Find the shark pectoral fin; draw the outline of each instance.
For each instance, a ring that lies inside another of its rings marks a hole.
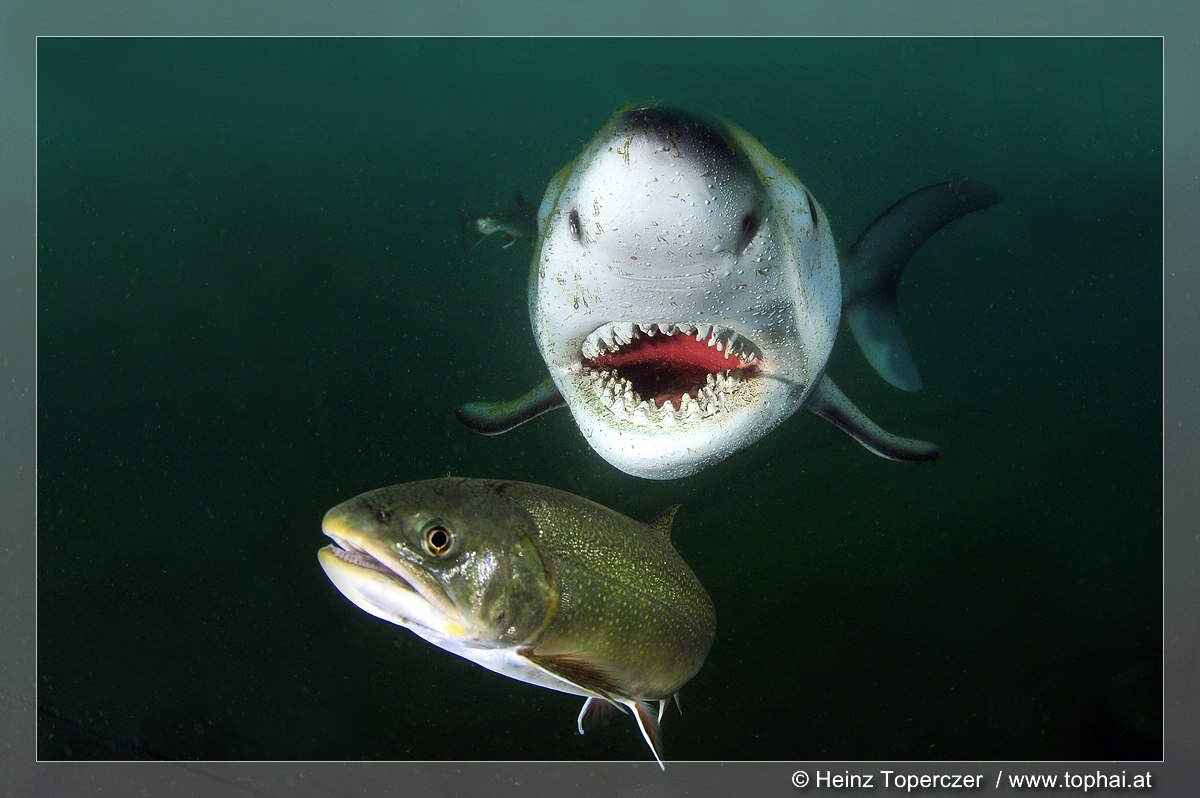
[[[941,228],[964,215],[990,206],[1000,201],[1002,195],[995,188],[980,182],[960,180],[925,187],[902,198],[872,222],[847,251],[842,266],[843,307],[849,326],[865,357],[883,378],[896,387],[909,391],[920,391],[924,383],[901,331],[897,306],[897,291],[902,271],[914,253]]]
[[[649,747],[661,769],[666,770],[662,760],[662,741],[659,720],[655,715],[649,702],[643,701],[631,701],[623,702],[633,710],[633,714],[644,739]]]
[[[548,378],[515,400],[488,402],[472,402],[462,405],[455,413],[458,420],[473,431],[486,435],[499,435],[541,415],[564,406],[565,402],[551,379]]]
[[[848,399],[827,375],[822,377],[805,402],[804,409],[830,422],[877,455],[888,459],[915,462],[932,460],[940,457],[940,450],[932,443],[898,436],[884,430],[871,420]]]

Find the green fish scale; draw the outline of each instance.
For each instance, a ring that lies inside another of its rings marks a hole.
[[[539,652],[577,654],[607,672],[628,698],[651,700],[672,696],[702,665],[715,636],[715,615],[711,599],[661,530],[633,520],[584,498],[542,487],[513,484],[504,492],[531,515],[537,527],[538,545],[558,596],[558,609],[535,646]]]

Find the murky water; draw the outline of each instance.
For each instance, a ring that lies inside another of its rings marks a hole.
[[[1161,43],[1158,39],[586,40],[63,39],[39,43],[39,664],[42,758],[155,756],[216,759],[643,759],[649,756],[633,724],[623,717],[582,738],[575,733],[576,699],[495,676],[357,610],[333,589],[315,562],[324,510],[370,487],[449,474],[541,481],[645,519],[680,501],[673,539],[717,603],[718,639],[704,668],[682,693],[683,714],[663,721],[668,759],[1158,759],[1161,755]],[[588,448],[564,412],[491,440],[466,431],[451,412],[464,400],[515,396],[543,375],[525,309],[529,247],[461,249],[458,210],[502,208],[517,190],[536,200],[548,180],[622,104],[647,100],[682,103],[736,120],[785,161],[823,203],[844,245],[896,198],[927,184],[966,175],[1001,187],[1005,202],[947,228],[918,253],[901,286],[902,315],[927,388],[911,396],[884,385],[843,337],[829,369],[845,392],[887,429],[939,443],[943,459],[919,467],[880,460],[816,418],[800,414],[753,448],[692,479],[650,483],[616,472]]]

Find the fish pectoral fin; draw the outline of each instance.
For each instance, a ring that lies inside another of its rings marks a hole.
[[[626,705],[632,709],[636,721],[644,739],[652,752],[661,769],[666,770],[662,760],[662,742],[659,721],[652,709],[651,703],[646,701],[626,701]]]
[[[830,378],[826,375],[821,378],[805,402],[804,409],[832,423],[875,454],[888,459],[915,462],[932,460],[940,457],[940,450],[932,443],[898,436],[884,430],[871,420],[847,398]]]
[[[517,399],[491,402],[483,401],[465,403],[456,412],[457,419],[470,429],[483,435],[499,435],[541,415],[564,406],[565,402],[551,378],[547,378]]]
[[[595,697],[587,697],[577,719],[577,727],[580,735],[593,728],[615,710],[625,711],[624,707],[606,699]]]
[[[616,702],[615,696],[620,694],[620,689],[611,675],[602,667],[589,659],[585,655],[575,652],[552,653],[540,652],[533,648],[526,648],[519,651],[529,662],[559,678],[608,700]]]
[[[506,233],[502,235],[502,249],[508,249],[518,240],[516,236]]]

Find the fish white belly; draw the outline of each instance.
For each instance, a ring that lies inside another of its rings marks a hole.
[[[446,651],[461,657],[492,671],[516,680],[568,694],[590,697],[596,694],[557,676],[539,667],[520,654],[515,647],[488,647],[473,645],[465,639],[447,636],[428,629],[409,627],[418,636]]]

